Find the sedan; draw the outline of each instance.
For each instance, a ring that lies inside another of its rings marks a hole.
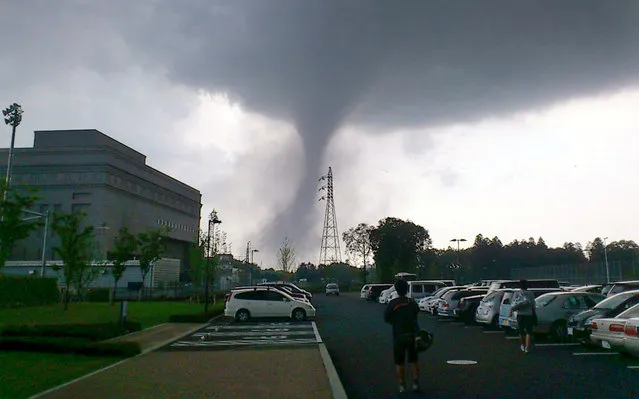
[[[579,313],[569,318],[567,326],[569,335],[582,343],[589,344],[591,331],[590,326],[592,320],[599,318],[613,318],[638,303],[639,303],[639,290],[620,293],[607,298],[592,308]]]
[[[542,295],[535,300],[535,309],[537,316],[537,323],[534,329],[535,333],[549,334],[554,340],[563,341],[568,337],[567,328],[567,320],[572,316],[582,311],[593,307],[599,302],[605,298],[604,295],[584,292],[557,292]]]
[[[632,318],[627,320],[626,326],[625,326],[623,342],[625,352],[635,357],[639,357],[639,318]]]
[[[592,343],[607,349],[615,348],[623,350],[624,345],[623,341],[627,319],[639,317],[639,304],[638,304],[623,312],[614,318],[606,318],[594,319],[591,323],[591,330],[592,330],[590,338]]]

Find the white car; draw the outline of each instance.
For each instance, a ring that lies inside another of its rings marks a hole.
[[[370,286],[369,284],[366,284],[361,288],[360,293],[360,298],[363,299],[368,299],[369,294]]]
[[[604,318],[594,319],[591,323],[591,332],[590,339],[592,343],[607,349],[611,349],[613,348],[623,350],[624,346],[624,339],[626,323],[629,319],[639,317],[639,303],[623,312],[614,318]]]
[[[233,317],[238,321],[245,322],[252,318],[269,317],[289,317],[296,321],[302,321],[309,317],[315,317],[316,309],[307,301],[299,300],[280,290],[274,287],[259,287],[248,287],[232,291],[227,297],[224,314],[228,317]]]
[[[387,304],[389,301],[389,297],[391,293],[395,291],[395,287],[393,286],[383,291],[382,291],[378,299],[378,302],[382,304]]]
[[[639,318],[632,318],[627,320],[624,332],[623,344],[625,352],[635,357],[639,357]]]
[[[339,296],[340,292],[339,293],[339,288],[338,284],[334,283],[331,283],[327,284],[325,293],[327,296],[330,295],[334,295]]]

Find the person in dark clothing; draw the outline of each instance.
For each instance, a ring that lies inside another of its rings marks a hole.
[[[406,388],[405,381],[405,370],[406,354],[408,354],[408,361],[411,365],[412,369],[413,385],[413,390],[420,391],[419,380],[419,367],[417,349],[416,351],[415,342],[419,328],[417,318],[419,311],[419,307],[416,302],[406,296],[408,289],[408,283],[403,280],[398,280],[394,286],[399,297],[394,299],[388,304],[384,314],[385,322],[392,324],[393,338],[393,347],[394,361],[396,365],[399,382],[399,388],[400,392],[405,392]]]

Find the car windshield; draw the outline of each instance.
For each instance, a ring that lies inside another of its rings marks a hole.
[[[337,284],[329,284],[328,283],[327,288],[336,288],[338,287]]]
[[[629,294],[621,293],[623,294],[618,294],[608,298],[602,301],[595,306],[596,309],[603,309],[610,310],[614,309],[628,299],[637,294]]]
[[[536,307],[545,307],[547,306],[554,301],[557,297],[556,295],[542,295],[535,300],[535,303]]]

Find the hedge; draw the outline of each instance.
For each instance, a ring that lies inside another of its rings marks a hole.
[[[225,302],[219,302],[209,309],[208,313],[184,314],[173,315],[169,316],[169,322],[178,323],[206,323],[212,318],[219,315],[224,314],[224,310]]]
[[[133,321],[128,321],[123,325],[116,323],[82,324],[46,325],[12,325],[4,326],[0,334],[1,337],[60,337],[83,338],[92,341],[100,341],[123,335],[132,332],[141,330],[141,324]]]
[[[87,291],[86,297],[86,302],[110,302],[110,292],[111,292],[109,288],[92,288]]]
[[[57,278],[26,277],[22,276],[10,276],[0,275],[0,307],[11,307],[34,306],[51,304],[59,302],[60,295]]]
[[[86,339],[74,338],[28,337],[2,337],[0,340],[0,350],[13,351],[43,352],[54,353],[72,353],[93,356],[108,356],[129,357],[141,353],[141,349],[139,344],[134,342],[91,342]]]

